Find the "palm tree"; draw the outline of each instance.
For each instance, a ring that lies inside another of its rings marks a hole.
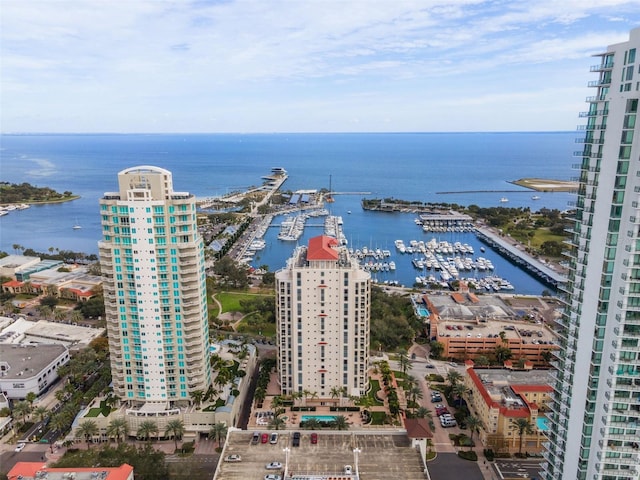
[[[280,415],[276,414],[270,421],[269,423],[269,427],[276,430],[280,430],[280,429],[285,427],[286,426],[286,422]]]
[[[338,430],[348,430],[349,428],[349,424],[346,417],[342,415],[339,415],[334,417],[334,419],[331,423],[331,427]]]
[[[137,432],[137,437],[143,440],[148,440],[151,444],[152,437],[154,434],[158,436],[159,430],[157,425],[155,421],[148,420],[142,422],[139,426]]]
[[[37,398],[37,395],[33,392],[28,392],[26,395],[25,399],[29,404],[30,407],[33,408],[33,404]]]
[[[168,422],[165,429],[165,436],[173,436],[175,445],[175,449],[177,450],[177,440],[183,436],[185,429],[184,423],[180,419],[175,419]]]
[[[452,386],[451,393],[457,397],[457,401],[458,407],[462,404],[463,397],[467,392],[467,387],[462,383],[457,383]]]
[[[114,418],[108,425],[106,432],[109,437],[115,437],[117,443],[120,443],[120,438],[128,436],[128,424],[125,418]]]
[[[55,320],[60,321],[64,320],[67,317],[68,311],[64,309],[60,308],[55,308],[53,311],[53,316]]]
[[[308,430],[316,430],[321,428],[322,426],[320,422],[317,418],[312,417],[304,422],[304,428]]]
[[[219,446],[222,447],[222,439],[226,437],[228,430],[227,425],[222,422],[218,422],[212,426],[209,432],[209,437],[217,440]]]
[[[420,406],[416,411],[414,415],[418,418],[427,418],[431,421],[433,417],[431,411],[425,407]]]
[[[470,443],[470,450],[473,446],[473,439],[474,433],[478,432],[483,426],[482,421],[477,417],[471,415],[466,418],[465,422],[467,425],[471,433],[470,438],[471,442]]]
[[[34,416],[38,419],[38,421],[42,422],[49,412],[47,408],[43,406],[37,406],[33,411]]]
[[[423,399],[423,394],[422,389],[418,386],[414,386],[409,390],[409,394],[411,398],[414,403],[417,403],[417,400],[419,400]]]
[[[412,363],[408,355],[408,352],[404,349],[400,349],[398,352],[398,361],[401,369],[404,375],[405,374],[406,376],[407,370],[411,367]]]
[[[446,378],[452,388],[459,382],[463,379],[462,374],[461,374],[456,370],[450,369],[447,374]]]
[[[91,420],[86,420],[79,425],[77,430],[77,434],[84,437],[87,443],[87,448],[90,448],[90,444],[93,437],[99,433],[98,425],[95,421]]]
[[[190,396],[195,406],[199,406],[204,398],[205,392],[201,390],[197,390],[190,392]]]
[[[335,399],[340,397],[342,393],[342,387],[337,386],[333,386],[330,391],[330,395],[332,399]],[[337,406],[338,401],[337,403],[336,401],[334,406]]]
[[[517,431],[520,440],[519,445],[519,449],[518,454],[522,456],[522,448],[523,438],[525,434],[531,434],[534,432],[533,425],[528,418],[519,418],[515,420],[511,420],[510,429]]]
[[[13,417],[19,416],[22,420],[23,426],[26,422],[26,418],[31,412],[31,408],[30,404],[26,401],[20,401],[15,404],[13,408]]]

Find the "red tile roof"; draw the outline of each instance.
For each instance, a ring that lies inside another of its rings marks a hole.
[[[427,420],[422,418],[406,418],[404,422],[407,433],[408,438],[432,438],[433,436],[431,431]]]
[[[338,245],[338,241],[332,237],[322,235],[320,236],[314,237],[309,240],[307,255],[307,260],[311,261],[316,260],[338,260],[338,251],[334,247]]]
[[[16,280],[12,280],[2,284],[2,286],[9,287],[19,287],[24,285],[24,282],[23,282]]]

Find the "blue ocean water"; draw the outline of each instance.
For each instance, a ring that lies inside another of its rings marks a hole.
[[[56,248],[95,253],[101,235],[98,199],[106,192],[116,190],[118,171],[137,165],[154,165],[173,171],[174,189],[193,193],[200,197],[215,196],[261,183],[261,177],[277,166],[287,169],[289,177],[283,188],[292,190],[330,188],[338,192],[357,192],[338,196],[330,210],[344,218],[344,231],[351,245],[394,250],[393,240],[427,240],[432,238],[473,244],[478,256],[481,243],[471,234],[425,234],[413,223],[414,215],[368,212],[361,210],[361,198],[395,198],[414,201],[454,203],[468,205],[566,209],[573,198],[569,193],[539,193],[540,200],[532,200],[532,192],[508,183],[525,176],[567,180],[576,173],[572,170],[575,133],[556,133],[446,133],[336,134],[66,135],[1,135],[0,140],[0,180],[13,183],[27,182],[81,195],[81,199],[63,204],[36,206],[0,218],[0,250],[12,252],[14,243],[40,251]],[[492,259],[498,275],[508,278],[520,293],[538,294],[546,287],[488,249],[484,256]],[[295,244],[277,241],[277,228],[271,228],[266,237],[268,246],[255,261],[274,270],[283,267]],[[408,256],[394,258],[399,268],[392,278],[411,285],[416,274]],[[310,226],[299,242],[321,233],[321,228]],[[83,226],[79,231],[71,228],[76,222]],[[500,197],[508,197],[509,203],[500,203]]]

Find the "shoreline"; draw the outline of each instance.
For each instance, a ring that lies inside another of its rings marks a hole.
[[[32,201],[26,200],[18,202],[4,203],[0,203],[0,207],[16,206],[25,204],[28,205],[42,205],[51,204],[64,203],[82,198],[78,195],[73,195],[73,196],[60,199],[43,201]]]

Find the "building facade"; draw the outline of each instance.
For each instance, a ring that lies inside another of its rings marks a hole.
[[[171,172],[151,166],[138,166],[118,172],[118,192],[105,193],[100,202],[103,239],[99,244],[114,393],[131,407],[144,407],[150,411],[171,409],[191,402],[190,393],[200,390],[205,391],[211,384],[211,371],[209,361],[209,334],[206,296],[204,246],[197,229],[195,197],[189,193],[173,191]]]
[[[356,260],[351,258],[347,249],[334,238],[327,236],[318,236],[309,240],[308,246],[297,248],[285,268],[276,272],[276,315],[279,377],[283,395],[306,390],[316,393],[321,400],[335,395],[338,389],[343,397],[349,395],[359,396],[366,394],[370,333],[370,274],[361,269]]]
[[[611,46],[603,53],[596,55],[598,63],[590,69],[598,76],[590,85],[595,91],[587,100],[588,110],[580,115],[586,119],[580,165],[580,179],[576,205],[576,217],[570,247],[570,272],[565,294],[566,306],[563,317],[558,321],[561,349],[557,355],[551,421],[543,475],[545,479],[616,480],[640,478],[640,345],[640,167],[640,123],[637,118],[640,95],[640,28],[631,31],[629,41]]]
[[[549,385],[547,370],[531,371],[507,371],[503,369],[476,369],[468,367],[464,381],[468,389],[467,401],[471,409],[482,423],[479,435],[484,446],[498,452],[536,454],[541,453],[548,423],[545,412],[547,411],[552,389]]]

